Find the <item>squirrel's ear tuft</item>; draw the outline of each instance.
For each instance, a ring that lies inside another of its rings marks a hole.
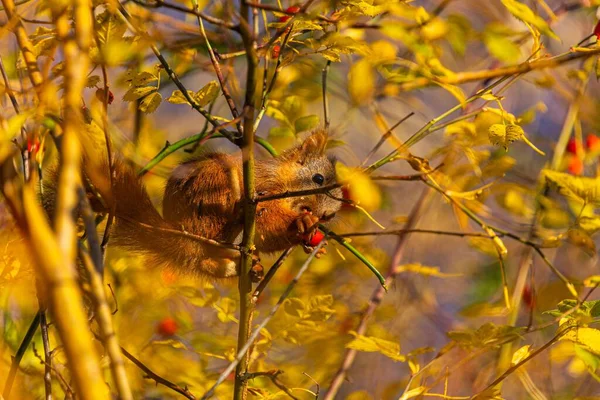
[[[298,163],[304,164],[307,159],[311,157],[319,156],[324,154],[328,138],[327,134],[325,130],[317,130],[304,140],[302,144],[298,149]]]

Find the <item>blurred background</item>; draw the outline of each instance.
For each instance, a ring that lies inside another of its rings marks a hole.
[[[368,323],[365,335],[395,343],[410,362],[397,361],[378,351],[359,351],[336,398],[398,399],[410,384],[453,396],[469,396],[481,391],[507,368],[500,354],[528,345],[537,349],[556,335],[557,323],[525,334],[512,343],[512,348],[474,343],[486,333],[476,329],[484,325],[542,326],[555,318],[544,313],[571,296],[566,287],[531,248],[508,238],[502,239],[509,252],[504,261],[509,295],[517,310],[505,308],[501,268],[494,246],[485,238],[416,233],[401,238],[393,235],[354,237],[351,243],[385,274],[401,239],[401,264],[407,266],[396,278]],[[487,128],[500,120],[497,114],[484,113],[434,132],[409,150],[441,170],[440,185],[458,193],[486,189],[460,201],[487,223],[527,239],[533,230],[537,241],[557,239],[558,246],[543,250],[552,264],[576,285],[581,299],[588,292],[581,282],[598,273],[595,236],[577,240],[572,233],[579,208],[553,191],[539,201],[540,171],[548,165],[572,104],[579,104],[574,132],[585,155],[567,150],[559,169],[570,174],[596,177],[598,154],[585,138],[599,134],[596,64],[580,60],[521,76],[502,92],[501,107],[520,119],[527,138],[546,154],[542,156],[523,142],[513,143],[508,150],[489,144]],[[415,23],[417,10],[440,11],[434,22],[414,30],[414,42],[397,38],[390,30],[341,27],[340,32],[367,47],[332,62],[327,80],[331,125],[331,151],[343,165],[359,168],[387,128],[411,112],[415,114],[393,131],[395,139],[404,141],[434,118],[460,103],[460,93],[433,85],[404,91],[401,84],[422,75],[424,68],[461,72],[493,69],[526,61],[534,44],[525,25],[513,17],[501,1],[454,0],[401,2],[408,12],[391,20],[405,28]],[[155,268],[109,245],[105,282],[110,283],[120,343],[154,371],[200,395],[210,387],[235,353],[238,303],[236,282],[206,282]],[[286,387],[316,390],[317,382],[323,395],[340,365],[368,301],[379,283],[369,270],[344,248],[330,239],[327,256],[314,262],[295,288],[290,300],[276,315],[254,347],[252,369],[258,371],[280,369],[286,372],[278,378]],[[331,226],[337,234],[402,229],[418,207],[416,228],[436,231],[483,232],[455,206],[420,181],[388,181],[365,179],[352,195],[374,220],[355,208],[345,206]],[[114,102],[109,106],[110,132],[119,151],[141,168],[166,145],[201,132],[205,119],[187,106],[163,101],[152,114],[136,110],[136,101],[122,100],[129,88],[123,77],[125,69],[152,70],[158,61],[142,45],[136,54],[119,57],[109,71]],[[265,115],[257,133],[280,151],[297,142],[308,133],[288,128],[300,117],[315,116],[323,124],[322,73],[326,60],[319,54],[311,53],[300,35],[287,51]],[[5,376],[13,355],[38,307],[32,267],[8,211],[0,207],[0,376]],[[571,341],[560,341],[538,355],[503,383],[503,399],[579,399],[600,397],[600,385]],[[188,88],[195,91],[216,78],[193,16],[163,7],[151,8],[129,2],[130,12],[142,20]],[[598,21],[593,1],[524,1],[549,24],[558,39],[542,36],[543,54],[563,54],[592,33]],[[168,172],[179,162],[212,150],[235,151],[225,139],[215,139],[188,153],[181,150],[166,158],[144,178],[158,209]],[[296,248],[260,298],[254,321],[260,322],[275,303],[307,256]],[[12,398],[43,398],[42,365],[32,350],[27,352],[21,364]],[[129,362],[126,368],[137,398],[176,398],[176,394],[143,378],[144,374]],[[245,60],[243,56],[221,60],[235,102],[242,105],[245,85]],[[14,37],[4,27],[0,29],[0,54],[11,81],[17,88],[21,79]],[[220,55],[243,48],[236,34],[209,25],[209,38]],[[290,397],[267,378],[251,380],[251,396],[259,398]],[[415,174],[409,164],[401,160],[383,166],[374,176]],[[18,6],[21,14],[30,18],[43,18],[39,0]],[[56,374],[64,373],[65,358],[57,338],[52,334]],[[484,86],[480,79],[457,86],[466,98]],[[219,15],[229,3],[217,1],[200,4],[207,13]],[[176,88],[162,72],[159,91],[166,100]],[[211,107],[211,114],[231,118],[222,96]],[[353,66],[365,59],[372,63],[367,77],[353,75]],[[91,87],[82,98],[92,112],[101,105]],[[393,138],[368,159],[372,163],[395,149]],[[447,121],[480,108],[481,100],[456,111]],[[353,89],[352,79],[373,79],[372,88]],[[347,3],[314,2],[318,10],[341,8]],[[448,332],[470,330],[474,338],[462,341]],[[43,163],[51,164],[56,152],[46,143]],[[3,96],[1,114],[4,119],[12,114],[7,96]],[[217,392],[218,398],[229,398],[231,378]],[[383,21],[380,16],[356,19],[365,24]],[[91,141],[83,145],[102,151],[105,145]],[[312,395],[294,389],[292,395],[307,399]],[[270,255],[263,264],[270,265],[278,255]],[[61,380],[55,379],[56,393],[61,393]],[[410,383],[411,373],[426,368]],[[543,212],[536,214],[537,202],[543,203]],[[38,353],[42,347],[38,336],[34,341]],[[24,94],[21,101],[31,105],[31,98]],[[0,23],[6,27],[6,17],[0,12]],[[268,12],[269,22],[281,18]],[[259,147],[259,157],[271,157]],[[436,268],[419,271],[418,265]],[[435,53],[425,61],[427,50]],[[596,292],[586,300],[599,299]],[[496,101],[487,106],[498,109]]]

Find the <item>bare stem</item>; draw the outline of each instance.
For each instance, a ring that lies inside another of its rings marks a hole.
[[[235,358],[221,374],[214,385],[203,395],[201,399],[204,400],[213,396],[216,389],[240,363],[246,356],[247,351],[258,337],[262,329],[266,327],[266,326],[289,295],[303,274],[305,273],[316,254],[324,244],[326,240],[322,240],[311,253],[294,278],[287,287],[277,302],[262,322],[257,326],[244,344],[239,350]],[[237,379],[245,381],[246,373],[236,376],[236,381]]]

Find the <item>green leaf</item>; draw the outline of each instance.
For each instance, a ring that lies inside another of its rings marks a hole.
[[[351,342],[346,345],[346,348],[354,349],[359,351],[368,352],[378,352],[395,361],[406,362],[406,357],[400,354],[400,346],[398,343],[374,337],[371,337],[360,335],[354,332],[349,332],[356,337]]]
[[[311,115],[307,116],[298,118],[295,122],[295,127],[296,133],[298,133],[311,130],[317,127],[320,121],[319,116],[315,115]]]
[[[578,303],[575,299],[566,299],[557,304],[557,309],[546,311],[543,313],[556,317],[562,317],[565,313],[570,313],[564,317],[571,319],[579,319],[581,318],[588,319],[600,317],[600,300],[588,301],[583,302],[575,311],[570,311],[574,308],[577,307]]]
[[[220,92],[220,84],[216,81],[211,81],[198,91],[196,93],[194,96],[195,99],[200,106],[203,107],[209,104],[215,100],[219,96]]]
[[[556,34],[552,30],[543,18],[537,15],[526,5],[516,0],[500,0],[503,4],[514,17],[520,20],[525,23],[529,24],[536,28],[544,34],[556,40],[560,40]]]
[[[153,113],[158,107],[162,101],[162,95],[156,91],[143,98],[139,106],[140,111],[147,113]]]
[[[295,134],[294,133],[290,128],[286,127],[274,127],[269,130],[269,135],[270,137],[291,138],[295,138]]]

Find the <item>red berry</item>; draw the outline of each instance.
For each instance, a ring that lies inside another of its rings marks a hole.
[[[35,155],[39,149],[40,145],[40,142],[38,138],[34,138],[36,139],[28,139],[27,142],[27,151],[35,156]]]
[[[312,236],[311,238],[306,241],[306,244],[312,247],[314,247],[318,245],[323,239],[325,235],[324,234],[324,233],[319,230],[316,230]]]
[[[528,285],[529,286],[525,286],[522,293],[522,297],[523,301],[528,308],[531,309],[534,307],[535,303],[535,299],[533,295],[533,291],[532,291],[530,286]]]
[[[172,336],[176,334],[178,330],[178,326],[177,322],[173,319],[169,317],[166,317],[161,320],[158,324],[156,330],[158,334],[165,336]]]
[[[566,147],[567,152],[568,152],[575,155],[579,153],[579,147],[580,147],[575,139],[570,139],[567,145],[567,149]]]
[[[570,161],[569,160],[568,168],[567,168],[570,173],[574,175],[580,175],[583,173],[584,169],[583,161],[580,158],[576,157],[572,157]]]
[[[285,10],[287,13],[294,14],[298,13],[300,11],[300,7],[298,6],[290,6]],[[289,15],[284,15],[286,16],[281,16],[278,21],[284,23],[291,19],[291,16]]]
[[[594,29],[593,33],[600,41],[600,20],[596,25]]]
[[[272,49],[272,58],[278,58],[280,53],[281,47],[278,45],[274,45]]]
[[[342,189],[342,195],[343,199],[353,202],[351,193],[349,187],[345,186],[344,186],[340,189]],[[347,202],[342,202],[341,208],[344,209],[353,209],[352,205]]]
[[[588,134],[586,138],[586,148],[592,151],[600,150],[600,138],[597,136],[593,134]]]

